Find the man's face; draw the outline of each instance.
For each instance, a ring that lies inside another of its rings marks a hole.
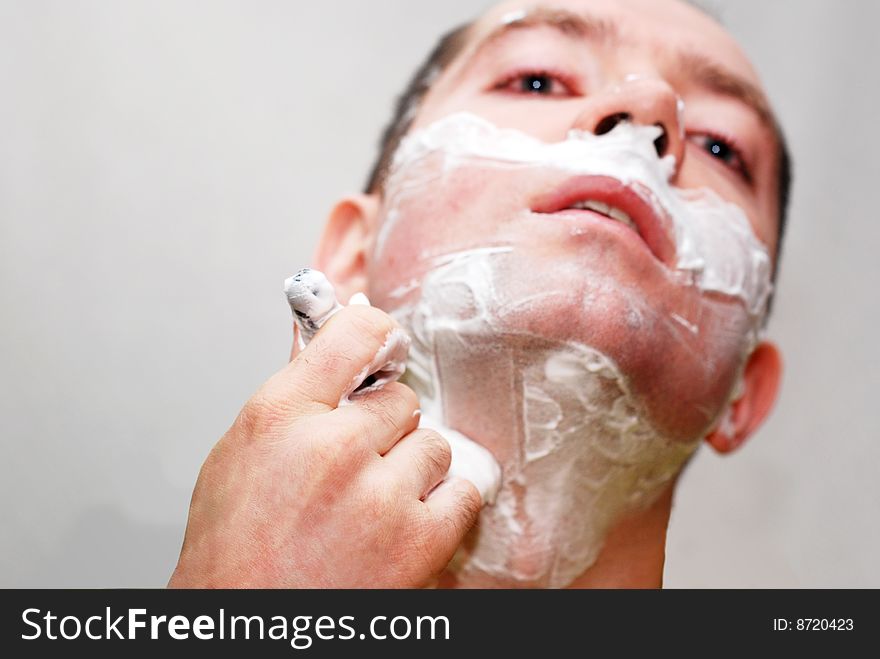
[[[660,155],[675,157],[670,183],[678,188],[708,188],[743,210],[757,238],[774,254],[777,237],[777,144],[768,109],[755,72],[736,44],[714,21],[690,6],[671,0],[558,0],[538,3],[514,2],[498,5],[475,24],[461,54],[436,81],[416,116],[411,133],[458,112],[474,113],[500,127],[515,129],[549,143],[563,141],[572,129],[602,134],[624,115],[631,123],[662,126],[665,133],[657,144]],[[660,247],[646,248],[646,241],[621,224],[591,213],[550,217],[538,211],[541,204],[565,186],[570,176],[556,169],[463,166],[392,209],[398,216],[369,263],[370,294],[377,304],[391,310],[401,302],[393,293],[425,278],[432,257],[492,245],[510,245],[528,258],[507,266],[508,285],[532,302],[546,292],[547,279],[534,273],[551,273],[559,286],[540,304],[529,304],[527,313],[507,315],[510,322],[539,336],[589,345],[614,359],[657,428],[668,436],[691,440],[705,432],[728,400],[743,359],[751,320],[741,300],[704,291],[673,276]]]

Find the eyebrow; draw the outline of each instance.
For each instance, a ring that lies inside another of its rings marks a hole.
[[[717,94],[733,98],[743,103],[753,110],[764,124],[771,128],[775,127],[775,119],[765,95],[759,88],[747,80],[724,67],[701,53],[679,50],[676,55],[677,59],[688,73],[690,79],[694,81],[697,85]]]
[[[541,7],[533,9],[510,12],[502,17],[500,23],[480,41],[472,53],[473,57],[490,45],[513,31],[525,28],[551,27],[570,37],[585,37],[597,41],[612,39],[617,40],[619,36],[616,24],[604,19],[587,14],[579,14],[566,10]]]
[[[584,38],[601,43],[621,43],[619,26],[611,20],[586,14],[575,13],[567,10],[542,7],[534,9],[511,12],[501,18],[501,23],[476,44],[469,58],[473,59],[487,48],[512,32],[525,28],[550,27],[570,38]],[[765,126],[771,129],[779,142],[777,123],[764,93],[755,85],[702,53],[679,49],[674,51],[675,59],[687,73],[688,79],[698,86],[716,94],[737,100],[751,109]]]

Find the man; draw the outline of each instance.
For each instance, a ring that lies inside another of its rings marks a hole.
[[[764,421],[776,397],[782,364],[776,347],[760,339],[788,194],[788,163],[779,133],[755,72],[732,38],[704,12],[675,0],[545,0],[505,3],[445,38],[417,75],[389,130],[366,193],[341,199],[329,216],[314,264],[332,280],[342,301],[364,290],[377,307],[349,307],[336,314],[305,349],[256,393],[208,457],[195,488],[184,545],[170,586],[331,587],[508,586],[654,587],[661,585],[665,540],[675,480],[700,439],[722,453],[738,448]],[[498,500],[487,507],[472,482],[447,476],[451,450],[441,434],[418,427],[420,403],[453,429],[489,448],[505,472]],[[339,406],[340,398],[372,360],[399,321],[414,338],[409,384],[392,383]]]

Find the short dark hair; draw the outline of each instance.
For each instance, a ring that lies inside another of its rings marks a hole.
[[[381,191],[395,152],[412,125],[420,106],[431,86],[463,49],[472,23],[467,23],[454,28],[443,35],[412,77],[404,91],[397,99],[392,118],[383,131],[380,141],[380,151],[369,176],[365,190],[368,194]]]
[[[376,193],[381,191],[395,152],[412,125],[421,103],[434,82],[460,53],[467,41],[468,33],[473,23],[465,23],[445,33],[415,73],[404,91],[397,99],[392,119],[382,132],[379,156],[372,167],[365,189],[366,193]],[[792,166],[790,154],[781,127],[776,123],[776,132],[778,139],[778,232],[775,256],[774,280],[778,271],[785,228],[792,180]]]

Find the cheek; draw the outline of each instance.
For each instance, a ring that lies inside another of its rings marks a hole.
[[[520,342],[526,341],[586,344],[613,359],[626,379],[631,394],[658,431],[672,439],[688,441],[704,435],[726,404],[734,386],[747,346],[751,321],[739,303],[719,297],[711,299],[694,288],[681,286],[671,278],[661,282],[620,266],[620,255],[609,247],[587,252],[586,256],[561,259],[550,249],[522,247],[496,260],[493,288],[495,295],[493,311],[499,332]]]
[[[454,253],[491,246],[507,245],[517,240],[517,227],[528,213],[528,202],[524,190],[541,190],[550,185],[550,177],[532,172],[489,167],[460,167],[445,171],[441,163],[431,158],[410,174],[407,180],[390,193],[383,206],[382,219],[369,259],[370,297],[376,304],[390,309],[400,304],[400,297],[392,294],[414,280],[418,281],[441,260]]]
[[[529,199],[558,185],[558,174],[494,167],[461,167],[445,171],[437,164],[414,173],[386,199],[384,218],[369,264],[371,301],[389,312],[410,305],[421,296],[423,281],[456,253],[489,252],[494,342],[519,345],[575,342],[589,346],[612,358],[626,378],[632,395],[657,430],[671,438],[688,441],[702,435],[724,407],[741,365],[749,329],[749,320],[739,303],[709,296],[688,285],[643,250],[624,243],[604,224],[576,228],[529,212]],[[444,297],[462,296],[461,288],[449,287]]]
[[[631,381],[633,393],[642,401],[655,426],[671,437],[682,439],[704,436],[717,417],[723,410],[735,385],[748,347],[751,322],[738,303],[720,300],[712,301],[700,295],[687,296],[700,299],[678,300],[676,305],[658,310],[640,334],[643,338],[637,350],[627,349],[622,357],[629,372],[638,373]]]
[[[514,129],[549,143],[563,140],[583,110],[579,99],[575,99],[571,102],[556,100],[552,102],[536,99],[524,102],[511,103],[505,96],[482,96],[475,97],[451,98],[442,106],[431,113],[431,117],[440,118],[458,112],[467,112],[475,114],[504,129]],[[420,124],[429,124],[432,118],[426,117]]]
[[[774,253],[776,242],[776,223],[773,219],[776,215],[776,195],[768,190],[751,191],[748,183],[736,179],[724,170],[721,163],[714,160],[697,146],[689,143],[687,147],[686,154],[676,180],[676,184],[684,188],[696,189],[705,188],[713,190],[723,199],[739,206],[748,218],[751,227],[757,237],[767,248],[770,253]],[[766,182],[769,175],[760,168],[753,174],[759,188],[767,188]]]

